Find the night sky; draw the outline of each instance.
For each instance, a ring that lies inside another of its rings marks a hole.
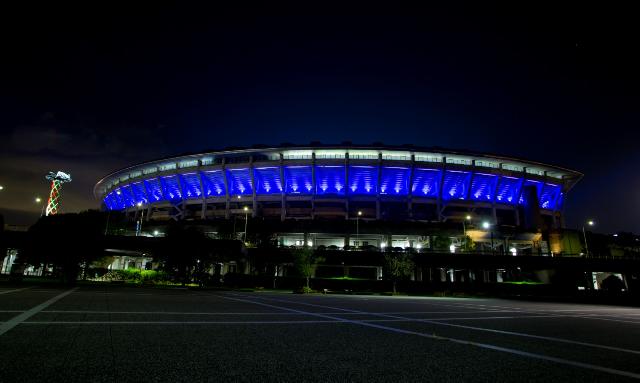
[[[0,150],[0,208],[10,224],[36,218],[41,207],[34,202],[36,195],[46,200],[48,185],[43,176],[50,170],[67,170],[75,180],[64,187],[63,212],[99,207],[91,192],[94,184],[107,173],[138,162],[188,152],[251,144],[373,142],[434,146],[510,155],[572,168],[586,174],[567,199],[567,223],[576,228],[587,218],[596,219],[598,231],[611,232],[620,230],[640,232],[639,109],[640,64],[637,23],[631,10],[509,9],[490,7],[479,9],[343,9],[344,14],[319,10],[314,15],[306,10],[186,8],[43,9],[36,6],[4,12],[1,24]]]

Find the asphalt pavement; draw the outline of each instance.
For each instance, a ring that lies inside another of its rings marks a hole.
[[[227,382],[290,382],[521,381],[631,381],[640,379],[640,309],[627,307],[488,299],[330,295],[302,295],[273,292],[253,293],[131,287],[104,285],[73,288],[0,287],[0,382],[145,382],[150,381],[187,382],[204,381]]]

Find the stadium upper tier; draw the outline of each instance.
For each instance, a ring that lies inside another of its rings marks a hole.
[[[240,197],[251,197],[255,200],[268,199],[279,196],[284,200],[290,197],[319,199],[397,199],[435,200],[443,204],[456,202],[501,204],[514,206],[527,203],[524,189],[530,185],[535,187],[540,209],[561,210],[565,195],[582,176],[579,172],[540,163],[493,155],[400,146],[401,147],[340,145],[332,146],[307,146],[237,149],[186,155],[143,163],[114,172],[98,182],[93,191],[109,210],[124,210],[142,204],[174,205],[199,201],[222,201]]]

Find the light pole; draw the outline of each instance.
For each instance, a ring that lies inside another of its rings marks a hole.
[[[589,256],[589,252],[587,239],[586,234],[585,225],[584,222],[582,227],[585,244],[585,250],[586,256]],[[587,225],[592,226],[596,223],[592,220],[588,220],[586,223]]]
[[[491,244],[492,255],[494,255],[494,247],[493,230],[491,229],[491,225],[489,222],[485,221],[482,225],[485,230],[490,230]]]
[[[359,241],[359,218],[362,214],[362,211],[358,211],[357,213],[356,222],[356,240],[357,246],[355,247],[359,247],[360,242]]]
[[[466,216],[462,223],[463,225],[463,230],[464,250],[467,250],[467,243],[466,226],[466,221],[470,221],[471,220],[471,216],[470,215],[466,215]]]
[[[249,208],[246,206],[245,205],[243,209],[245,212],[245,223],[244,236],[243,240],[246,246],[247,240],[247,230],[248,216],[248,212]]]
[[[36,197],[35,199],[35,203],[38,204],[39,204],[43,201],[42,200],[40,197]],[[45,205],[43,204],[41,208],[41,216],[45,215],[44,214],[44,209]]]
[[[144,209],[141,210],[141,215],[137,225],[136,236],[139,236],[141,233],[142,224],[144,216]],[[138,208],[141,208],[142,206],[142,202],[139,202],[136,204]]]

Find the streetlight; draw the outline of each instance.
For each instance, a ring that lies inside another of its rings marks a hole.
[[[39,197],[35,197],[34,201],[35,201],[36,204],[40,204],[42,201],[43,200]],[[43,203],[41,210],[41,216],[45,215],[44,214],[44,206],[45,206]]]
[[[136,237],[137,236],[139,236],[141,232],[142,224],[144,216],[144,208],[141,212],[141,214],[140,218],[137,223]],[[143,202],[139,202],[135,205],[139,208],[141,208],[143,204],[141,203]]]
[[[246,245],[247,242],[247,230],[248,216],[248,212],[249,208],[246,206],[245,205],[243,209],[245,212],[245,224],[244,237],[243,239]]]
[[[585,244],[585,250],[586,256],[589,256],[589,252],[586,234],[585,226],[584,222],[582,227]],[[595,222],[593,220],[589,220],[585,223],[590,226],[594,226]]]
[[[357,231],[356,236],[356,247],[359,247],[359,217],[362,216],[362,211],[358,211],[357,213],[356,222],[356,227]]]
[[[1,192],[4,188],[1,184],[0,186],[0,190]]]
[[[491,245],[492,255],[494,255],[494,243],[493,234],[493,230],[490,230],[491,241]],[[486,222],[483,222],[482,226],[485,230],[489,230],[491,228],[491,224],[489,222],[485,221]]]
[[[462,223],[463,225],[464,248],[466,251],[467,245],[466,225],[466,221],[470,221],[471,220],[471,216],[470,215],[466,215],[465,220],[464,219]]]

